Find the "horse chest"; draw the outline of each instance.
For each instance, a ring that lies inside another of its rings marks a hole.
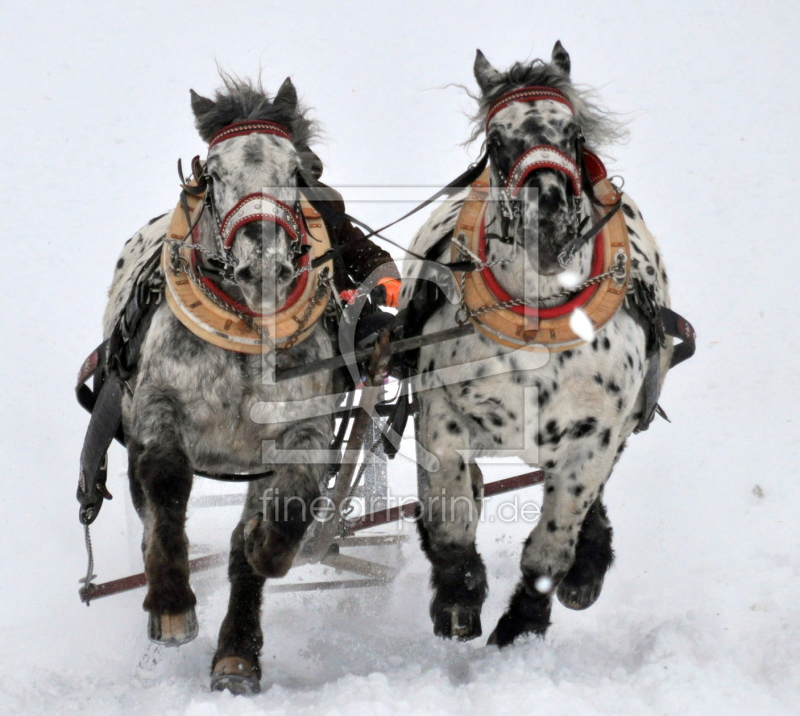
[[[233,353],[203,342],[181,326],[170,312],[162,307],[155,315],[145,345],[130,416],[136,415],[135,430],[142,442],[157,438],[165,421],[176,423],[195,466],[213,469],[219,465],[248,466],[261,464],[262,441],[279,438],[291,422],[309,417],[306,402],[318,396],[330,394],[330,375],[326,373],[275,383],[266,379],[262,370],[262,356]],[[304,344],[305,361],[330,352],[329,339],[322,335],[310,337]],[[174,418],[165,415],[164,410],[174,411]]]
[[[468,439],[470,448],[485,452],[509,450],[516,452],[530,464],[563,458],[563,453],[585,447],[590,453],[595,447],[602,448],[627,436],[630,417],[636,406],[644,375],[644,338],[640,329],[626,313],[620,312],[592,342],[577,349],[560,353],[542,354],[506,349],[481,336],[472,336],[447,350],[422,351],[419,364],[426,373],[420,383],[431,391],[420,396],[430,411],[453,415],[454,422],[438,421],[457,443]],[[443,314],[442,323],[450,319]]]

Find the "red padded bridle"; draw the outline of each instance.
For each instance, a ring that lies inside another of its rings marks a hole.
[[[308,246],[308,238],[304,222],[292,208],[267,192],[250,193],[238,201],[219,222],[212,200],[210,198],[211,208],[216,221],[223,249],[229,251],[237,231],[248,223],[265,221],[274,223],[285,230],[293,242],[297,242],[301,246]],[[287,129],[276,123],[262,120],[251,120],[230,124],[214,134],[209,141],[209,149],[229,139],[252,134],[267,134],[291,141],[291,136]],[[241,312],[255,316],[260,316],[228,295],[215,283],[207,277],[202,277],[203,283],[219,298]],[[308,279],[308,271],[301,270],[296,282],[279,311],[285,310],[297,302],[305,289]],[[299,269],[305,269],[310,259],[307,250],[299,258]],[[196,240],[197,226],[193,233]]]
[[[512,197],[517,196],[525,182],[532,173],[540,169],[552,169],[566,174],[570,181],[574,196],[578,197],[581,193],[581,173],[578,164],[570,157],[552,145],[537,145],[525,151],[514,163],[505,179],[506,189]],[[574,116],[574,110],[571,103],[563,93],[556,89],[544,87],[527,87],[506,93],[493,103],[487,114],[486,123],[486,132],[488,136],[490,124],[496,114],[515,102],[531,103],[548,100],[558,102],[566,106]]]

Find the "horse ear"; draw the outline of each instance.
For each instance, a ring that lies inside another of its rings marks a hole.
[[[297,109],[298,99],[297,92],[290,78],[287,77],[280,87],[274,99],[273,104],[278,107],[288,112],[292,112]]]
[[[198,94],[192,89],[190,89],[192,111],[197,119],[208,112],[215,107],[215,102]]]
[[[556,67],[561,73],[568,77],[569,77],[571,69],[571,61],[568,53],[559,40],[555,44],[552,51],[551,60],[552,65]]]
[[[473,69],[475,77],[480,88],[483,93],[487,94],[490,90],[500,79],[500,74],[489,62],[480,49],[476,50],[476,56]]]

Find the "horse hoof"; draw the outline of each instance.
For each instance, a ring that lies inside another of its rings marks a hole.
[[[467,641],[482,636],[482,629],[480,615],[480,607],[463,607],[458,605],[440,606],[433,616],[434,628],[434,635],[445,638],[455,638],[461,641]]]
[[[557,589],[557,597],[561,604],[570,609],[575,610],[585,610],[594,604],[600,596],[604,580],[601,578],[584,585],[572,586],[562,582]]]
[[[195,609],[191,607],[189,611],[177,615],[149,613],[148,630],[148,636],[152,642],[169,647],[178,647],[195,639],[199,630]]]
[[[211,678],[210,686],[213,691],[228,691],[235,695],[244,695],[260,693],[260,681],[252,664],[248,661],[242,658],[230,655],[219,660],[214,667]]]

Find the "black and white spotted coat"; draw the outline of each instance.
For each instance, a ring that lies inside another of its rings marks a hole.
[[[473,544],[481,506],[474,501],[479,486],[471,480],[467,465],[475,456],[515,455],[531,466],[539,466],[547,473],[541,517],[526,543],[522,557],[523,573],[563,576],[573,562],[577,537],[586,511],[600,493],[625,442],[637,424],[642,408],[642,385],[646,369],[644,332],[624,306],[588,344],[560,353],[529,352],[505,347],[478,333],[421,349],[418,366],[420,414],[418,439],[423,448],[438,457],[440,470],[427,472],[427,496],[457,497],[455,510],[443,515],[436,502],[425,520],[431,542],[440,549]],[[669,306],[666,271],[659,249],[634,201],[625,194],[622,207],[631,243],[632,275],[652,286],[659,304]],[[463,194],[437,209],[418,233],[409,249],[423,255],[443,237],[451,236],[463,201]],[[498,281],[513,296],[522,284],[521,258],[515,249],[495,240],[488,251],[488,260],[510,260],[507,265],[494,268]],[[431,333],[455,326],[458,305],[444,303],[427,321],[423,333]],[[414,264],[408,263],[400,305],[406,305],[416,289]],[[571,267],[582,279],[589,275],[591,246],[578,254]],[[560,288],[553,277],[540,276],[538,289],[546,297]],[[661,381],[666,373],[671,350],[661,351]],[[450,261],[450,246],[436,259]],[[487,223],[491,221],[492,206],[487,211]]]

